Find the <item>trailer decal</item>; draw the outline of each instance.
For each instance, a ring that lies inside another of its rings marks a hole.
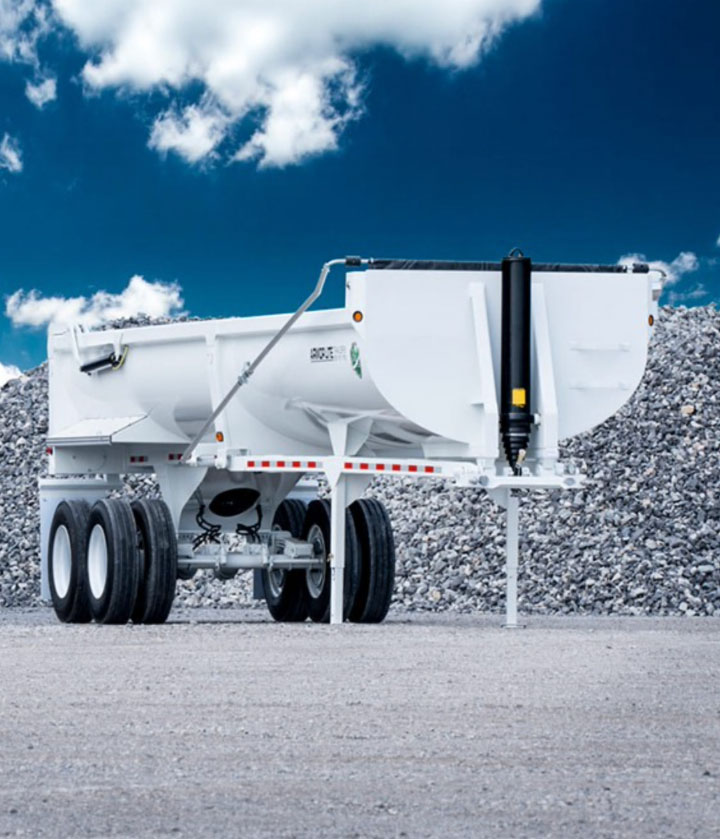
[[[351,346],[350,353],[350,359],[352,367],[355,372],[360,379],[362,379],[362,368],[360,360],[360,351],[357,343],[353,342]]]
[[[310,359],[311,363],[324,362],[331,362],[344,361],[347,357],[347,347],[345,345],[313,347],[310,350]]]

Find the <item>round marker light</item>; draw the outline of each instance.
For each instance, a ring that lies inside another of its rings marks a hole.
[[[648,323],[651,328],[654,324],[654,317],[651,313],[648,317]]]
[[[353,313],[352,317],[354,321],[354,322],[359,323],[363,321],[364,316],[362,312],[358,310],[357,310]]]
[[[217,431],[215,436],[218,443],[220,443],[224,442],[224,436],[223,432],[219,431]]]

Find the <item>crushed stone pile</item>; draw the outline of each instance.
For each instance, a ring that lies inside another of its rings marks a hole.
[[[650,614],[709,615],[720,612],[720,395],[720,313],[713,306],[688,309],[664,307],[656,324],[644,380],[625,408],[601,426],[562,445],[564,459],[573,459],[588,476],[582,490],[525,494],[521,499],[521,554],[519,606],[526,613]],[[393,522],[397,550],[396,607],[413,610],[497,611],[504,607],[504,514],[481,490],[459,489],[445,481],[378,479],[368,492],[386,504]],[[0,390],[0,607],[39,604],[39,527],[37,479],[46,469],[45,438],[47,431],[47,366],[43,364]],[[251,576],[246,574],[225,583],[199,572],[192,580],[178,583],[179,604],[224,607],[250,602]],[[152,479],[131,477],[126,487],[129,495],[155,491]]]

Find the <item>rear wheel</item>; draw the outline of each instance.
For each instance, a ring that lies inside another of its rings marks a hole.
[[[97,622],[107,624],[119,624],[127,622],[132,615],[137,596],[139,576],[139,563],[136,542],[136,531],[134,517],[129,503],[123,499],[102,499],[94,505],[89,516],[86,571],[86,582],[91,613]]]
[[[84,569],[86,558],[86,535],[90,509],[87,502],[79,500],[61,502],[55,510],[49,535],[48,556],[48,576],[53,605],[56,615],[61,621],[71,623],[85,623],[92,620],[85,586]]]
[[[309,505],[303,530],[303,538],[312,545],[315,557],[323,560],[322,565],[306,570],[305,581],[308,600],[308,609],[311,619],[316,622],[328,622],[330,617],[331,570],[328,560],[330,549],[330,503],[325,500],[316,500]],[[357,592],[360,578],[360,560],[358,540],[352,517],[346,510],[346,531],[343,617],[347,618],[351,612]]]
[[[364,623],[379,623],[386,617],[394,591],[395,558],[394,541],[391,524],[386,509],[379,501],[372,499],[360,499],[352,504],[350,509],[356,528],[360,545],[360,558],[361,566],[359,590],[349,617],[352,621]]]
[[[308,616],[308,607],[305,589],[304,571],[297,569],[262,569],[262,579],[265,598],[270,613],[275,621],[296,622],[304,621]],[[273,529],[287,531],[295,538],[301,538],[306,510],[305,503],[297,499],[287,499],[279,505],[273,521]]]
[[[133,623],[163,624],[167,618],[173,603],[177,573],[177,539],[170,512],[165,502],[159,499],[142,499],[134,502],[131,506],[135,521],[139,567],[139,580],[137,597],[132,614]]]

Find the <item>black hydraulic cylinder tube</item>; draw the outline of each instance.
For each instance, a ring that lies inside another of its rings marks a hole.
[[[511,255],[503,260],[501,265],[502,283],[501,387],[500,396],[500,428],[502,442],[507,461],[515,473],[519,475],[521,462],[527,450],[532,425],[530,368],[531,358],[531,282],[532,264],[530,258]]]
[[[88,373],[89,374],[96,371],[110,367],[113,367],[117,364],[118,360],[113,352],[109,356],[81,365],[80,372]]]

